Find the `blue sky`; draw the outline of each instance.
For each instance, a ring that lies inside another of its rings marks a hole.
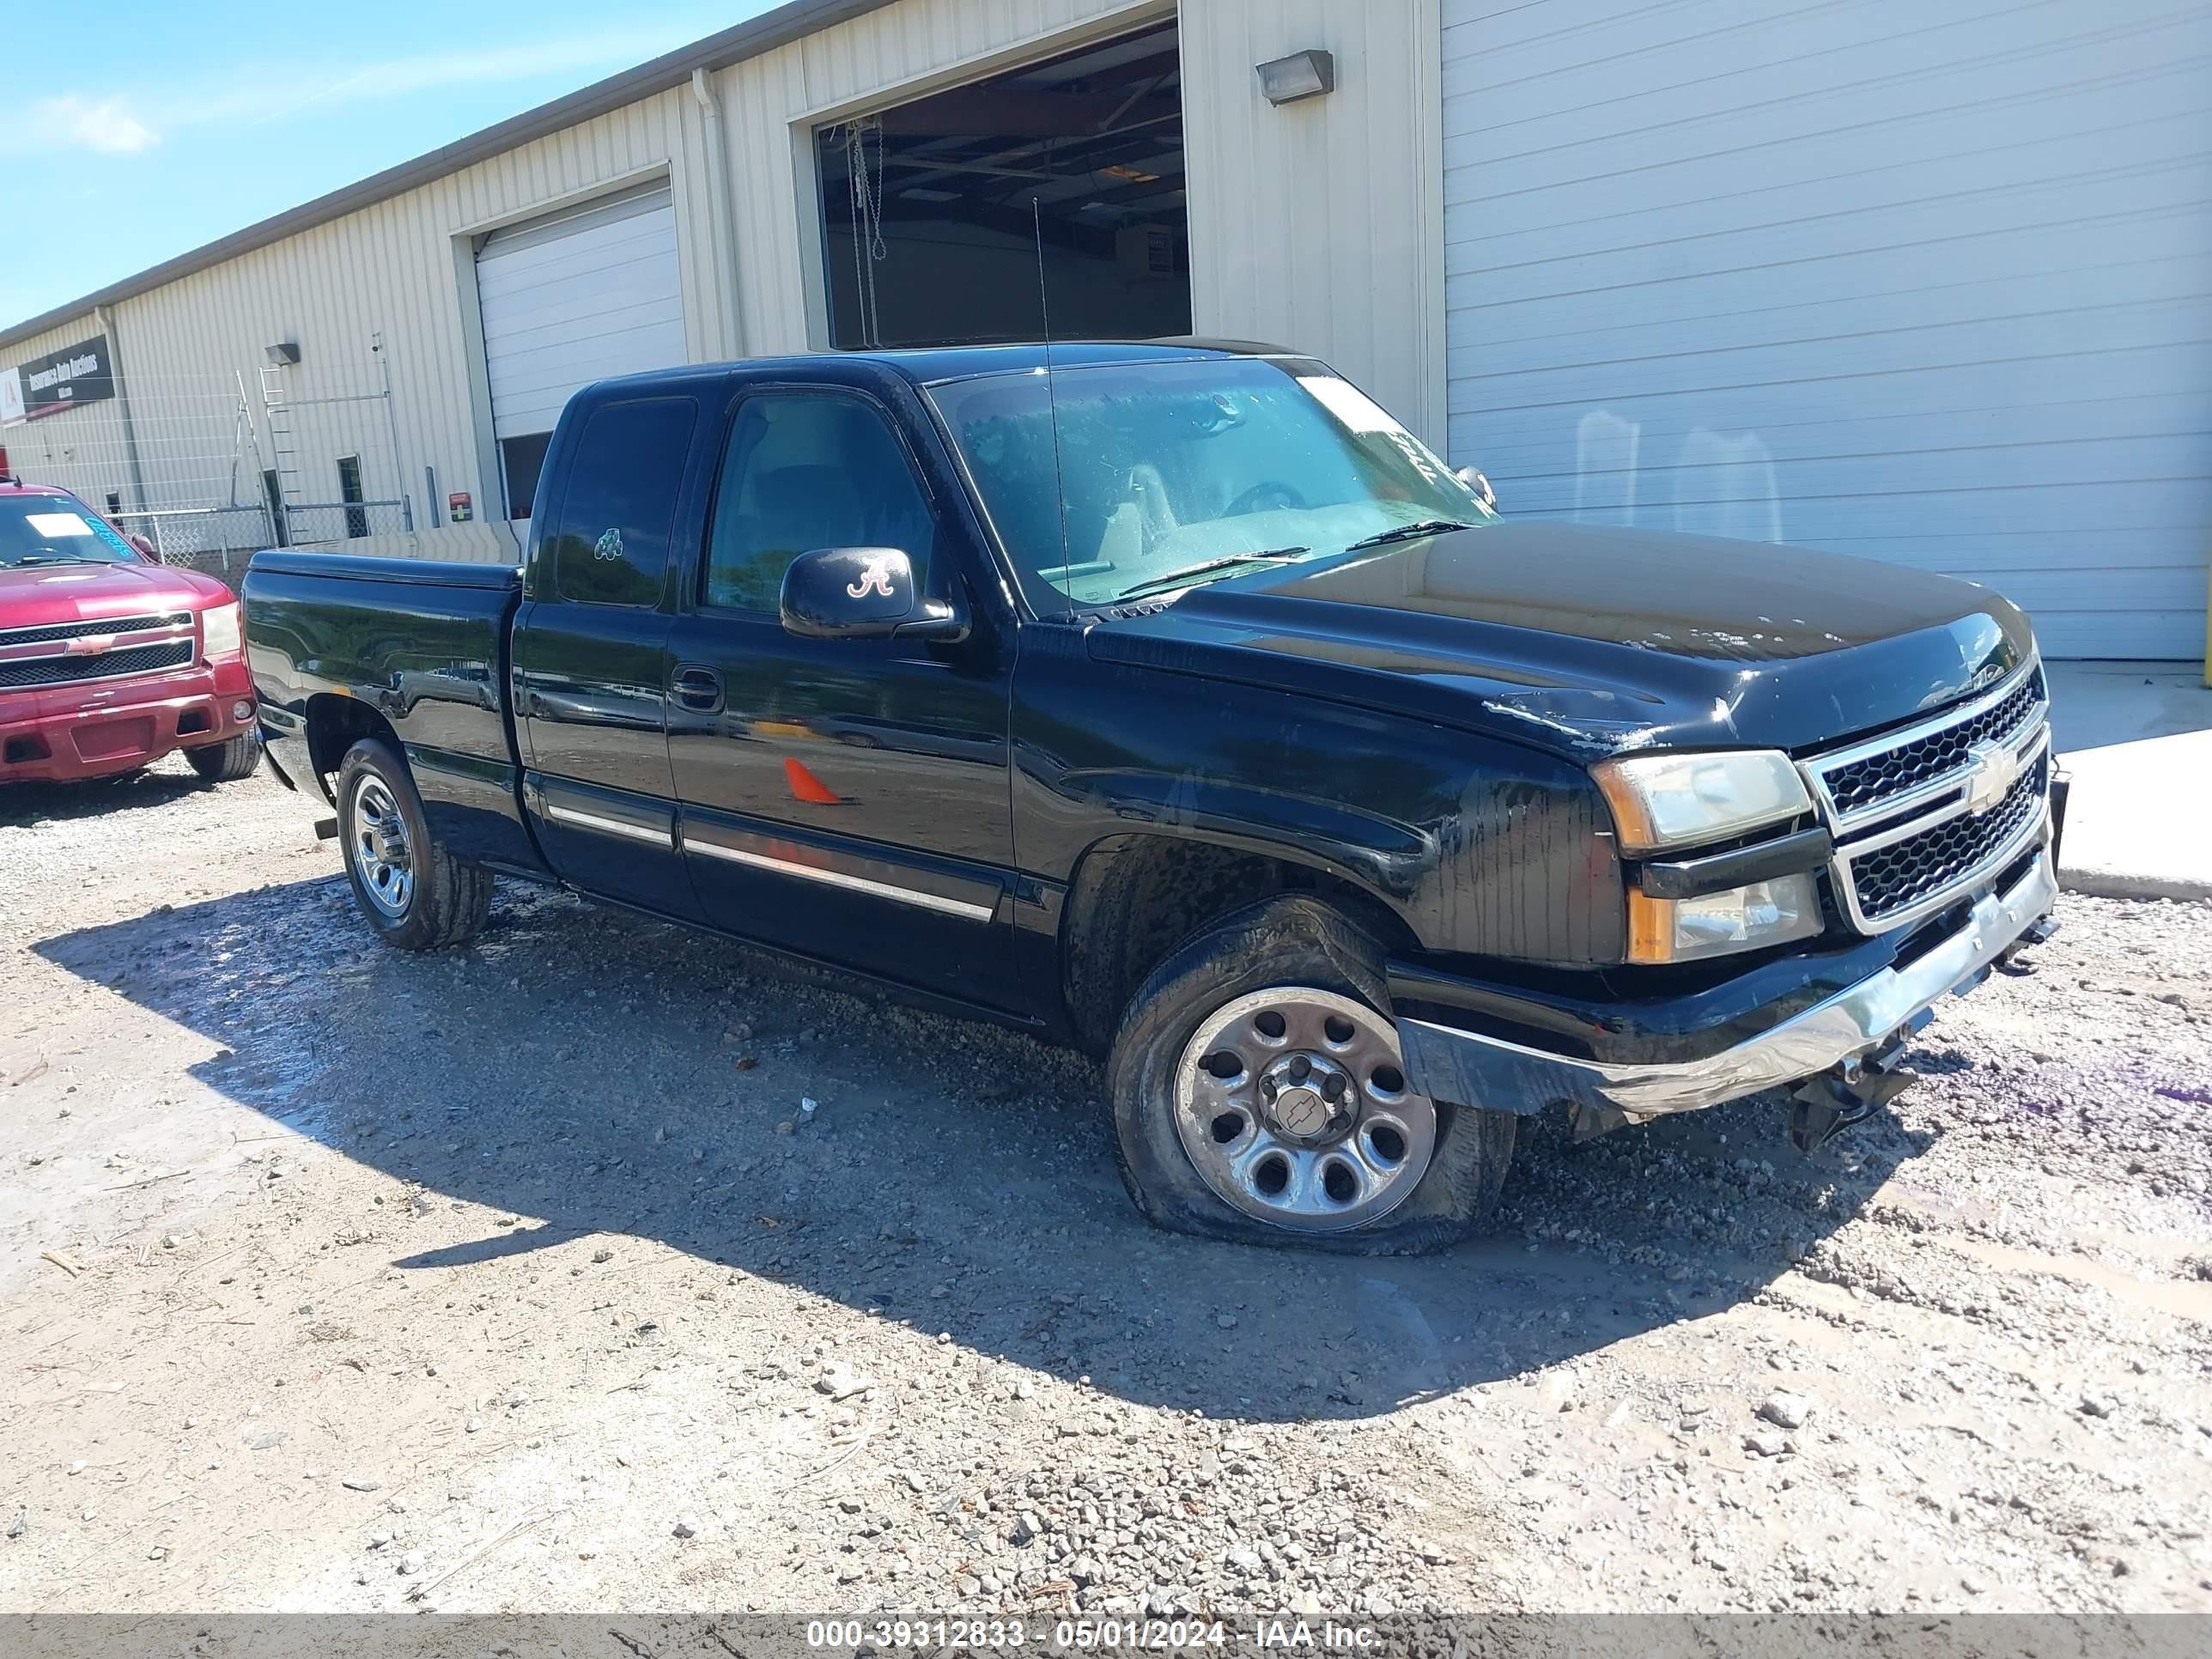
[[[230,0],[206,8],[166,0],[81,0],[79,4],[9,7],[5,44],[10,94],[0,135],[0,325],[21,320],[228,233],[765,10],[773,0],[729,0],[610,7],[602,0],[398,0],[363,8]]]

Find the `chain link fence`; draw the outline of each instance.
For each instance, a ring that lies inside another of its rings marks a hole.
[[[165,562],[200,568],[234,582],[253,550],[282,546],[342,550],[349,541],[411,535],[415,520],[398,457],[383,363],[372,360],[170,375],[129,371],[125,394],[4,429],[11,467],[27,481],[68,489],[145,541]]]
[[[291,546],[325,547],[332,551],[343,551],[343,542],[374,537],[406,533],[413,529],[409,503],[401,499],[344,502],[297,502],[286,505],[283,516]]]
[[[238,554],[241,562],[253,551],[278,544],[266,507],[252,505],[114,513],[111,516],[121,529],[144,540],[166,563],[179,563],[206,555]]]
[[[404,500],[292,503],[278,517],[264,507],[252,505],[117,513],[111,515],[120,528],[148,544],[164,564],[195,568],[236,586],[254,552],[277,546],[342,553],[349,541],[404,533],[412,529],[410,504]]]

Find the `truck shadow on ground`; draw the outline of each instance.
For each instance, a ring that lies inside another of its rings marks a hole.
[[[181,767],[176,771],[144,770],[113,776],[66,783],[33,782],[11,784],[0,790],[0,827],[64,823],[133,811],[159,810],[180,799],[217,787]]]
[[[1492,1236],[1427,1259],[1359,1259],[1221,1245],[1157,1232],[1121,1191],[1094,1066],[1020,1036],[912,1011],[870,990],[818,979],[738,945],[534,890],[503,885],[490,927],[463,952],[410,958],[373,940],[337,877],[246,892],[53,938],[33,947],[47,960],[224,1046],[191,1073],[232,1098],[404,1185],[360,1216],[402,1271],[449,1274],[543,1251],[542,1267],[589,1268],[596,1246],[640,1237],[1143,1403],[1267,1421],[1358,1417],[1561,1362],[1753,1296],[1844,1220],[1917,1146],[1890,1119],[1804,1159],[1788,1148],[1777,1103],[1755,1100],[1573,1147],[1550,1125],[1526,1136]]]

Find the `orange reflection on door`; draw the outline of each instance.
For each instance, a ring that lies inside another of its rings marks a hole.
[[[782,763],[792,796],[801,802],[819,805],[842,805],[844,799],[821,781],[813,773],[796,758],[787,757]]]

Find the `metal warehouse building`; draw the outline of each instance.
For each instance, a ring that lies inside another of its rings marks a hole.
[[[1483,465],[1509,511],[1811,544],[1962,574],[2000,586],[2032,611],[2054,655],[2180,658],[2203,649],[2212,477],[2212,11],[2200,0],[799,0],[758,18],[0,332],[0,445],[15,471],[101,501],[176,555],[222,568],[276,542],[500,562],[517,557],[547,436],[568,394],[594,378],[678,362],[870,343],[1036,336],[1042,283],[1055,335],[1212,335],[1275,341],[1328,358],[1457,461]]]

